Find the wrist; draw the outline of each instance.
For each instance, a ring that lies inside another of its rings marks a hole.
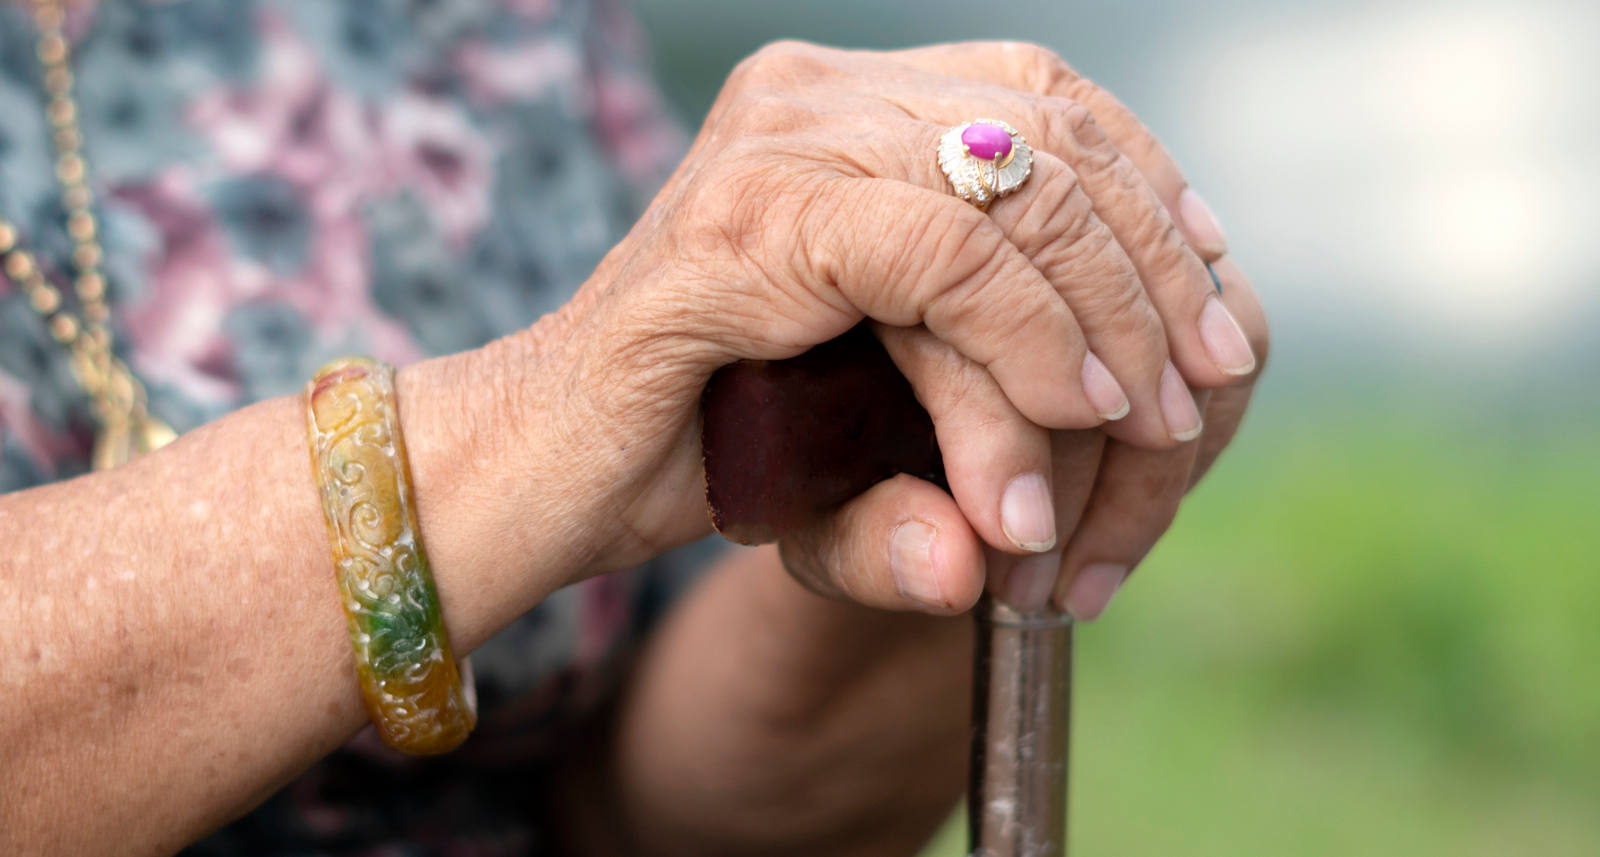
[[[573,435],[558,426],[561,415],[550,392],[560,386],[558,357],[548,345],[561,339],[540,334],[537,326],[478,349],[414,364],[399,371],[396,378],[401,424],[409,450],[422,541],[433,570],[445,621],[459,654],[465,654],[559,588],[591,575],[599,541],[588,501],[596,494],[582,483],[583,467],[574,466],[575,452],[560,445]]]

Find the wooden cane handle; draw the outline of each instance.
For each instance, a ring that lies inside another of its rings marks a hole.
[[[709,382],[702,401],[704,458],[707,502],[713,525],[725,537],[744,544],[768,543],[812,522],[879,482],[903,472],[943,484],[943,469],[931,419],[870,329],[864,324],[795,358],[778,361],[744,361],[720,369]]]

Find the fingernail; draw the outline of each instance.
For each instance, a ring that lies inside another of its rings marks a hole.
[[[1130,403],[1121,386],[1100,359],[1094,353],[1090,352],[1085,355],[1082,373],[1083,386],[1087,397],[1099,416],[1104,420],[1113,421],[1121,419],[1130,412]]]
[[[1077,621],[1092,621],[1101,615],[1126,578],[1129,570],[1127,566],[1113,563],[1096,563],[1084,567],[1070,584],[1066,599],[1066,611]]]
[[[1182,442],[1194,439],[1202,432],[1202,421],[1192,394],[1173,364],[1169,361],[1164,369],[1158,398],[1166,426],[1171,436],[1176,440]]]
[[[1006,536],[1018,547],[1031,552],[1044,552],[1054,546],[1056,538],[1053,504],[1048,484],[1041,473],[1029,473],[1014,478],[1005,489],[1001,504],[1001,524]]]
[[[1187,238],[1195,250],[1205,255],[1218,256],[1225,254],[1227,249],[1226,240],[1219,222],[1201,196],[1191,188],[1185,188],[1178,200],[1178,215]]]
[[[1061,551],[1052,551],[1022,558],[1014,565],[1003,584],[1000,596],[1005,603],[1018,610],[1033,610],[1044,606],[1049,600],[1059,573],[1061,557]]]
[[[1224,372],[1231,375],[1244,375],[1254,370],[1257,361],[1242,329],[1228,310],[1216,296],[1208,296],[1199,318],[1199,331],[1203,344],[1214,363]]]
[[[933,606],[946,606],[934,570],[933,553],[937,532],[935,527],[919,520],[908,520],[898,525],[892,533],[890,541],[890,567],[898,590],[906,598]]]

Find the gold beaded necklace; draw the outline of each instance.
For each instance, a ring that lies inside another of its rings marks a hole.
[[[92,462],[95,470],[109,469],[168,443],[176,437],[174,430],[148,412],[145,388],[113,351],[100,245],[74,98],[69,46],[62,30],[64,15],[62,0],[32,0],[32,13],[37,33],[36,53],[41,64],[45,106],[68,233],[74,245],[71,258],[77,273],[73,281],[82,316],[74,316],[64,305],[60,291],[44,277],[34,256],[18,245],[19,230],[0,216],[0,264],[9,278],[20,287],[30,306],[45,320],[51,337],[69,350],[74,376],[88,397],[97,426]]]

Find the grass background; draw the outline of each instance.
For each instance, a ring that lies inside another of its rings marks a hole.
[[[1274,408],[1270,391],[1237,447],[1187,502],[1176,525],[1101,622],[1079,630],[1071,837],[1074,853],[1134,855],[1593,855],[1600,847],[1600,692],[1594,680],[1600,577],[1595,571],[1596,425],[1563,426],[1532,444],[1512,432],[1470,429],[1420,413],[1380,422],[1337,409]],[[926,857],[962,856],[964,829],[953,822],[928,849]]]

